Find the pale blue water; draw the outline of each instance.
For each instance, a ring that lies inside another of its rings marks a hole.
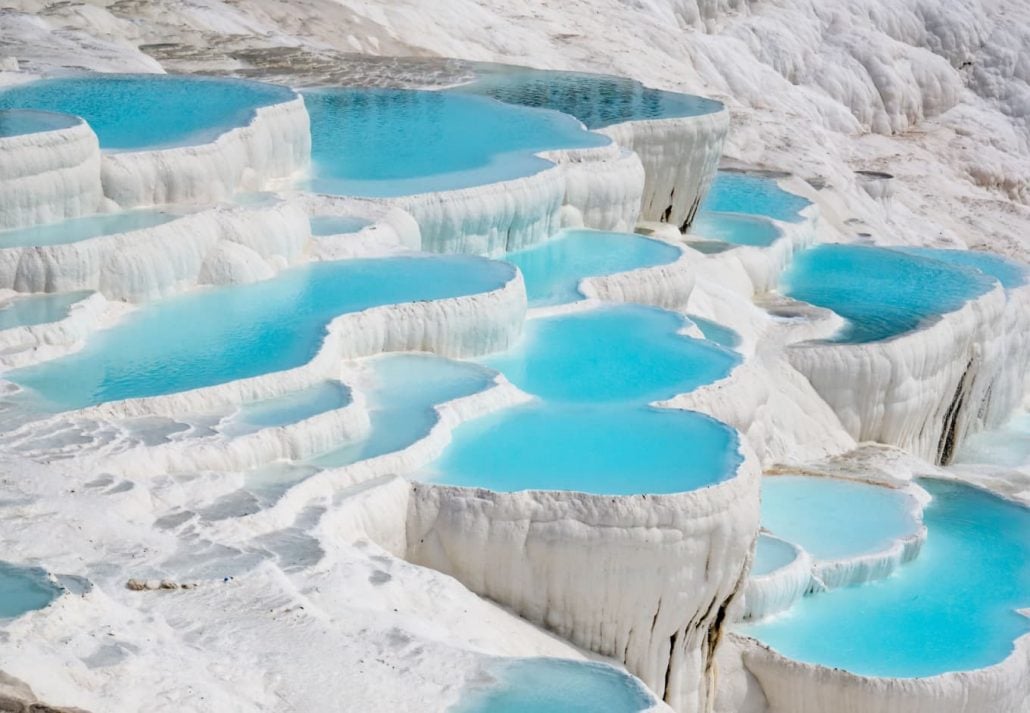
[[[92,74],[88,76],[47,79],[19,85],[0,91],[0,109],[24,108],[66,113],[80,117],[86,121],[98,136],[102,149],[135,150],[208,143],[229,129],[248,124],[258,107],[290,101],[295,95],[290,88],[239,79],[144,74],[138,75]]]
[[[547,400],[586,403],[622,402],[643,403],[673,396],[725,377],[740,360],[739,355],[715,344],[679,334],[685,323],[684,317],[671,312],[635,304],[603,307],[573,314],[528,320],[522,338],[512,350],[482,360],[489,366],[500,371],[519,388]]]
[[[765,176],[734,171],[719,171],[716,176],[707,195],[700,208],[699,217],[707,212],[726,212],[759,215],[787,222],[800,222],[804,219],[799,213],[811,203],[806,199],[781,189],[774,178]]]
[[[0,330],[23,326],[31,326],[59,321],[68,316],[71,306],[87,297],[90,293],[86,290],[68,293],[41,294],[24,297],[17,297],[6,302],[0,309]]]
[[[924,513],[929,535],[920,555],[887,579],[805,597],[786,614],[740,628],[792,659],[844,669],[860,675],[903,677],[918,677],[979,668],[1000,662],[1011,652],[1014,639],[1030,631],[1030,621],[1015,611],[1030,606],[1030,510],[962,484],[923,479],[920,483],[935,498]]]
[[[326,468],[343,466],[403,449],[427,435],[438,419],[434,406],[482,391],[492,383],[495,373],[475,363],[451,360],[427,354],[396,354],[374,358],[374,383],[367,395],[372,427],[370,435],[366,438],[320,455],[310,460],[311,464]]]
[[[706,339],[729,349],[734,349],[740,345],[741,341],[740,335],[736,331],[729,327],[714,321],[690,314],[687,318],[698,327]]]
[[[596,129],[627,121],[683,117],[713,113],[724,108],[720,102],[697,96],[653,89],[631,79],[604,75],[534,69],[497,65],[481,64],[476,67],[478,78],[472,83],[459,87],[455,91],[485,95],[510,104],[555,110],[575,117],[590,129]]]
[[[763,478],[761,487],[762,505],[762,525],[774,535],[800,546],[817,559],[827,560],[855,556],[882,550],[890,546],[894,540],[913,534],[918,527],[910,512],[911,498],[899,490],[852,481],[823,477],[791,476],[769,476]]]
[[[609,495],[657,494],[690,491],[732,478],[741,461],[736,432],[711,418],[694,412],[621,405],[529,403],[464,423],[454,430],[452,443],[419,479],[444,484],[486,488],[503,492],[527,490],[567,490]]]
[[[955,456],[953,463],[984,464],[1016,469],[1030,469],[1030,412],[1024,410],[1016,413],[1005,423],[995,428],[972,435],[963,442]]]
[[[967,301],[994,288],[994,279],[975,270],[892,249],[866,246],[826,244],[801,252],[781,278],[781,290],[790,297],[830,309],[847,319],[850,323],[831,340],[840,343],[863,343],[890,338],[919,328],[929,319],[960,308]]]
[[[319,263],[289,270],[273,279],[251,284],[222,287],[179,296],[147,305],[116,326],[93,335],[81,352],[43,364],[10,372],[6,377],[42,396],[52,408],[73,409],[119,399],[160,395],[203,387],[299,366],[310,360],[321,345],[327,324],[340,314],[398,302],[439,299],[488,291],[500,287],[514,276],[514,269],[506,263],[460,256],[367,259]]]
[[[72,127],[80,123],[78,118],[70,115],[51,112],[28,110],[0,110],[0,138],[3,138],[35,133],[60,130]]]
[[[356,233],[374,222],[364,218],[352,216],[331,216],[314,216],[310,220],[312,234],[317,237],[331,235]]]
[[[148,228],[167,223],[181,216],[174,213],[152,209],[146,209],[74,218],[59,222],[0,231],[0,248],[27,247],[68,244],[98,237]]]
[[[718,212],[702,212],[697,215],[689,230],[690,234],[695,237],[726,242],[735,245],[766,247],[782,236],[782,232],[772,223],[761,217],[736,213]]]
[[[937,260],[964,267],[975,269],[999,281],[1007,290],[1025,285],[1028,278],[1028,270],[1027,266],[1007,259],[1002,256],[982,251],[908,247],[895,248],[907,253]]]
[[[764,534],[760,534],[757,541],[755,558],[750,572],[751,576],[762,576],[783,568],[795,560],[797,554],[794,548],[787,542]]]
[[[261,429],[288,425],[346,406],[351,400],[350,389],[341,383],[333,381],[327,381],[299,391],[289,393],[277,398],[244,404],[231,419],[218,428],[221,432],[234,437],[254,432]]]
[[[656,701],[639,680],[624,672],[604,664],[545,658],[499,660],[491,668],[490,673],[497,678],[497,683],[489,687],[471,689],[462,702],[450,709],[449,713],[640,713],[655,705]]]
[[[61,588],[50,581],[43,570],[35,568],[21,567],[0,561],[0,620],[15,617],[25,613],[45,607],[61,594]]]
[[[531,306],[555,305],[579,300],[584,297],[577,287],[584,277],[609,275],[634,269],[670,263],[679,258],[680,252],[674,246],[634,234],[581,230],[565,231],[552,240],[533,247],[508,254],[504,259],[520,268],[525,280],[527,293]]]
[[[549,149],[593,147],[609,143],[606,137],[586,131],[575,119],[558,113],[511,106],[486,98],[446,92],[363,88],[338,88],[305,91],[304,97],[311,119],[312,143],[312,177],[306,188],[321,193],[374,197],[396,196],[464,188],[531,175],[553,165],[533,153]]]

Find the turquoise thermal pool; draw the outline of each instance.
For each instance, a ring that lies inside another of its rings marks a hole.
[[[773,534],[803,548],[817,560],[836,560],[887,550],[895,541],[915,534],[919,529],[917,504],[912,496],[900,490],[858,482],[826,477],[794,476],[770,476],[762,478],[762,525]]]
[[[781,539],[763,533],[759,535],[756,545],[756,552],[750,573],[752,577],[767,575],[788,565],[796,559],[797,553],[794,547],[789,543]]]
[[[804,597],[783,615],[740,627],[741,631],[764,642],[789,658],[809,663],[841,668],[859,675],[910,678],[977,669],[999,663],[1012,652],[1015,639],[1030,632],[1030,621],[1016,610],[1030,606],[1030,510],[977,489],[952,482],[922,479],[919,483],[934,497],[924,513],[929,536],[919,556],[886,579]]]
[[[487,98],[448,92],[359,88],[337,88],[305,91],[304,98],[311,120],[312,144],[312,176],[306,188],[321,193],[370,197],[388,197],[458,189],[519,178],[537,173],[554,164],[534,154],[545,150],[595,147],[609,143],[608,137],[586,131],[574,118],[555,112],[510,106]]]
[[[0,139],[22,135],[66,129],[77,125],[81,122],[77,117],[59,113],[29,110],[0,110]]]
[[[506,263],[471,257],[442,256],[352,260],[311,264],[281,273],[278,277],[263,282],[210,289],[151,303],[112,328],[93,334],[82,351],[60,359],[9,373],[6,377],[43,397],[47,407],[69,410],[115,400],[161,395],[209,386],[300,366],[314,357],[322,343],[327,324],[338,315],[393,303],[447,298],[496,290],[514,278],[514,269]]]
[[[739,334],[731,328],[720,323],[691,314],[687,318],[695,324],[702,333],[705,339],[729,349],[734,349],[741,345],[741,338]]]
[[[722,110],[723,105],[717,101],[697,96],[648,88],[634,80],[622,77],[561,71],[539,70],[500,65],[480,64],[476,66],[477,79],[455,91],[486,95],[508,104],[555,110],[575,117],[590,129],[597,129],[628,121],[676,118],[708,114]]]
[[[938,260],[954,265],[977,270],[997,280],[1007,289],[1017,288],[1027,283],[1029,272],[1027,267],[994,254],[982,251],[909,247],[895,248],[910,254]]]
[[[805,219],[799,213],[811,203],[805,198],[781,189],[775,178],[751,173],[724,170],[718,172],[700,209],[699,218],[708,212],[753,214],[788,222],[800,222]]]
[[[578,287],[582,279],[593,276],[604,276],[639,268],[671,263],[680,257],[680,250],[672,245],[638,235],[587,230],[570,230],[545,243],[506,255],[504,259],[514,264],[522,271],[530,304],[533,307],[566,303],[584,299]]]
[[[68,316],[72,305],[86,298],[91,292],[85,291],[66,293],[40,294],[23,297],[16,297],[4,303],[0,308],[0,330],[18,327],[25,327],[55,322],[63,319]]]
[[[210,142],[229,129],[247,125],[259,107],[291,101],[297,96],[287,87],[237,79],[151,74],[130,75],[92,74],[91,75],[40,80],[0,90],[0,109],[34,109],[75,115],[84,119],[98,136],[101,148],[112,150],[135,150],[184,146]]]
[[[21,567],[0,561],[0,620],[19,616],[25,613],[46,607],[61,594],[62,589],[51,581],[43,570],[37,568]]]
[[[222,433],[234,437],[257,431],[262,429],[289,425],[347,405],[351,400],[350,390],[340,382],[327,381],[303,390],[292,392],[277,398],[244,404],[234,416],[218,428]]]
[[[448,713],[599,713],[643,713],[657,704],[650,692],[637,679],[618,669],[604,664],[557,659],[535,658],[528,659],[500,660],[491,667],[490,674],[496,678],[494,685],[471,688],[461,703],[450,709]]]
[[[946,262],[887,248],[852,245],[823,244],[799,253],[781,279],[781,290],[790,297],[832,310],[848,320],[848,325],[831,340],[840,343],[861,343],[887,339],[919,328],[932,318],[959,309],[968,301],[993,289],[996,280],[982,272]]]
[[[690,235],[696,238],[720,241],[734,245],[765,247],[770,245],[783,235],[777,226],[765,218],[737,213],[711,212],[701,212],[695,219],[690,228]]]
[[[144,209],[74,218],[59,222],[0,231],[0,248],[30,247],[68,244],[99,237],[154,227],[171,221],[183,216],[178,214],[156,209]]]
[[[349,234],[356,233],[366,227],[372,225],[373,221],[363,218],[352,216],[333,216],[315,216],[310,219],[312,235],[318,237],[342,234]]]

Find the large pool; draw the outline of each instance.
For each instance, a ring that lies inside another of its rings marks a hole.
[[[809,200],[780,188],[775,177],[736,171],[723,170],[718,172],[700,209],[699,216],[703,216],[706,212],[739,213],[758,215],[788,222],[800,222],[804,220],[800,212],[810,204]]]
[[[500,287],[514,277],[514,268],[506,263],[471,257],[445,256],[371,259],[318,263],[292,269],[264,282],[209,289],[149,304],[113,328],[94,334],[81,352],[47,363],[11,372],[6,377],[42,396],[51,406],[62,410],[80,408],[112,400],[162,395],[217,384],[299,366],[310,360],[321,345],[327,324],[340,314],[398,302],[439,299],[489,291]]]
[[[163,210],[144,209],[74,218],[59,222],[0,231],[0,249],[5,248],[46,246],[68,244],[93,238],[144,229],[167,223],[182,215]]]
[[[18,327],[24,327],[55,322],[63,319],[68,316],[72,305],[86,298],[90,294],[87,290],[67,293],[39,294],[11,299],[0,306],[0,330]]]
[[[584,298],[578,286],[585,277],[610,275],[639,268],[671,263],[680,257],[680,252],[676,247],[660,241],[633,234],[582,230],[571,230],[563,233],[555,238],[540,245],[508,254],[504,259],[516,265],[523,273],[530,305],[535,307],[573,302]]]
[[[574,118],[556,112],[509,106],[491,99],[448,92],[361,88],[334,88],[305,91],[304,98],[311,120],[312,144],[312,176],[307,185],[310,190],[331,194],[370,197],[398,196],[464,188],[532,175],[553,165],[534,153],[551,149],[596,147],[610,142],[605,136],[586,131]]]
[[[887,248],[852,245],[825,244],[811,248],[799,254],[781,278],[781,290],[790,297],[832,310],[848,320],[848,324],[832,340],[841,343],[860,343],[886,339],[920,328],[927,320],[962,307],[965,302],[991,290],[996,283],[994,279],[980,271],[936,259]]]
[[[35,109],[74,115],[83,118],[98,136],[101,148],[113,150],[138,150],[208,143],[229,129],[248,124],[259,107],[290,101],[296,96],[290,88],[238,79],[150,74],[134,75],[90,74],[91,75],[40,80],[0,90],[0,109]]]
[[[46,607],[61,594],[62,589],[51,581],[43,570],[17,566],[0,561],[0,620],[15,617],[28,612]]]
[[[494,685],[478,687],[469,691],[464,700],[448,713],[601,713],[643,713],[658,703],[639,680],[620,670],[604,664],[556,659],[534,658],[530,659],[498,660],[488,671],[495,680]]]
[[[870,676],[919,677],[979,668],[998,663],[1011,653],[1014,640],[1030,631],[1030,621],[1015,610],[1030,606],[1030,510],[969,486],[937,480],[923,480],[919,483],[934,496],[924,513],[929,536],[919,556],[886,579],[804,597],[783,615],[742,627],[744,631],[790,658]]]
[[[30,110],[0,110],[0,139],[28,134],[60,130],[70,128],[81,122],[77,117],[59,113]]]

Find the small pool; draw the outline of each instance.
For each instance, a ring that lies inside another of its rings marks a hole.
[[[920,328],[927,321],[939,315],[959,309],[968,301],[993,289],[996,284],[994,278],[967,267],[887,248],[853,245],[823,244],[806,250],[799,254],[781,278],[781,290],[790,297],[832,310],[848,320],[848,324],[831,340],[838,343],[861,343],[886,339]]]
[[[0,110],[0,139],[22,135],[67,129],[80,124],[81,120],[74,116],[52,112],[14,109],[16,110]]]
[[[764,534],[760,534],[757,540],[755,558],[750,572],[751,576],[763,576],[783,568],[793,562],[797,556],[797,552],[791,544],[781,539]]]
[[[615,305],[571,314],[527,320],[520,343],[510,350],[484,359],[485,364],[501,372],[522,390],[550,401],[589,403],[620,402],[645,403],[683,393],[726,376],[740,361],[739,355],[718,345],[681,334],[687,321],[677,313],[636,305]]]
[[[222,424],[218,429],[224,434],[234,438],[266,428],[279,427],[299,422],[323,413],[344,407],[351,401],[350,390],[343,384],[333,381],[327,381],[305,389],[289,393],[281,397],[244,404],[234,416]]]
[[[584,73],[533,69],[501,65],[477,64],[475,68],[478,78],[470,84],[459,87],[455,91],[485,95],[509,104],[555,110],[575,117],[590,129],[597,129],[632,120],[662,119],[702,115],[719,111],[724,107],[720,102],[697,96],[649,88],[630,78]]]
[[[776,178],[759,174],[725,170],[721,170],[717,174],[705,199],[701,204],[699,218],[708,212],[752,214],[787,222],[801,222],[805,219],[799,213],[811,203],[807,199],[779,188]]]
[[[918,532],[919,524],[913,512],[914,502],[912,496],[901,490],[859,482],[826,477],[796,476],[768,476],[761,479],[762,525],[773,534],[803,548],[817,560],[834,560],[878,552],[888,548],[897,540]]]
[[[356,233],[368,226],[373,224],[372,220],[354,216],[338,216],[329,215],[325,216],[314,216],[310,218],[310,222],[312,235],[318,237],[342,234],[349,234]]]
[[[1023,410],[1017,413],[1001,426],[972,435],[963,442],[953,460],[954,464],[981,464],[1016,469],[1030,469],[1030,411]]]
[[[60,587],[52,582],[44,571],[37,568],[21,567],[0,561],[0,620],[16,617],[28,612],[44,608],[57,598],[63,591]]]
[[[731,328],[720,323],[691,314],[688,314],[688,319],[695,324],[702,333],[705,339],[729,349],[734,349],[741,345],[741,338],[739,334]]]
[[[698,214],[690,228],[690,234],[694,237],[725,242],[734,245],[765,247],[770,245],[783,235],[780,229],[768,220],[757,216],[723,212],[703,212]]]
[[[1029,269],[1026,266],[992,253],[981,251],[910,247],[895,248],[910,254],[942,261],[950,264],[977,270],[997,280],[1007,289],[1011,289],[1020,287],[1027,283]]]
[[[1011,653],[1014,640],[1030,631],[1030,621],[1015,610],[1030,606],[1030,510],[974,488],[946,481],[924,480],[919,482],[933,497],[924,514],[929,536],[918,558],[898,569],[891,577],[859,586],[842,588],[802,598],[787,614],[742,627],[743,631],[793,659],[843,669],[860,675],[910,678],[975,669],[999,663]]]
[[[372,365],[372,383],[367,393],[372,429],[367,438],[340,447],[311,459],[310,464],[326,468],[339,467],[400,450],[409,446],[427,435],[438,419],[434,406],[485,390],[493,383],[495,373],[475,363],[452,360],[428,354],[409,353],[375,357],[369,360]]]
[[[559,113],[506,105],[488,98],[447,92],[364,88],[335,88],[304,91],[304,99],[311,118],[312,146],[312,177],[306,187],[320,193],[369,197],[388,197],[458,189],[528,176],[552,166],[534,153],[550,149],[595,147],[609,143],[608,137],[586,131],[574,118]]]
[[[162,210],[144,209],[74,218],[59,222],[0,231],[0,249],[6,248],[48,246],[68,244],[99,237],[149,228],[164,224],[183,216]]]
[[[91,75],[38,80],[0,90],[0,109],[34,109],[75,115],[85,120],[97,135],[102,149],[117,150],[138,150],[193,145],[212,141],[227,130],[248,124],[259,107],[291,101],[296,96],[290,88],[239,79],[151,74],[138,75],[90,74]]]
[[[547,658],[499,660],[487,670],[495,680],[492,685],[472,688],[463,701],[450,709],[448,713],[601,713],[641,713],[657,705],[657,701],[638,679],[621,670],[604,664]]]
[[[0,330],[50,323],[64,319],[69,315],[71,307],[91,294],[88,290],[68,293],[39,294],[23,297],[16,297],[0,305]]]
[[[533,247],[508,254],[504,259],[516,265],[522,271],[530,304],[535,307],[573,302],[584,298],[578,287],[582,279],[593,276],[604,276],[640,268],[671,263],[680,257],[680,252],[676,247],[660,241],[633,234],[582,230],[565,231],[552,240]]]
[[[274,279],[256,283],[214,288],[149,304],[114,327],[94,334],[80,352],[39,365],[10,372],[6,377],[41,396],[52,409],[68,410],[121,399],[155,396],[204,387],[296,367],[308,362],[321,346],[327,324],[337,315],[393,303],[447,298],[496,290],[513,278],[515,269],[506,263],[464,256],[443,256],[351,260],[310,264],[283,272]]]

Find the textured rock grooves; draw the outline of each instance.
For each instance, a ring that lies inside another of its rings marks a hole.
[[[970,386],[973,376],[974,360],[971,359],[962,375],[952,400],[945,414],[940,443],[938,449],[937,462],[941,465],[948,465],[952,460],[957,444],[957,435],[958,415],[962,410],[963,404],[970,390]],[[989,397],[990,386],[985,397]]]

